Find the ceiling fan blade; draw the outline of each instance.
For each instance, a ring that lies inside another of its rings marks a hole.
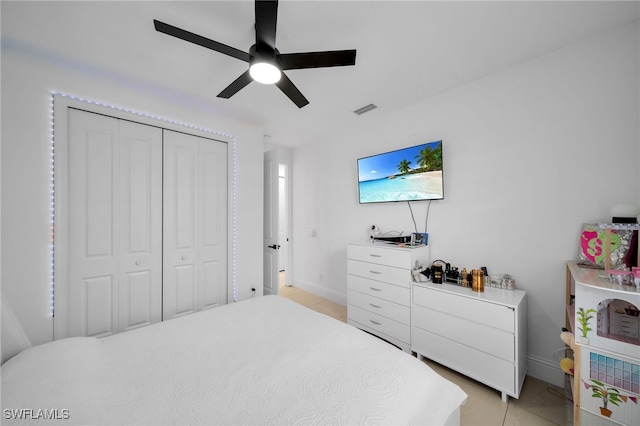
[[[282,70],[341,66],[346,66],[355,65],[356,49],[351,50],[331,51],[302,53],[282,54],[278,54],[277,57]]]
[[[154,26],[157,31],[204,47],[230,56],[246,62],[250,62],[250,55],[247,53],[240,50],[212,40],[179,28],[154,19]]]
[[[263,44],[268,46],[272,49],[275,49],[277,16],[278,1],[269,1],[255,0],[255,15],[256,45],[259,46]]]
[[[216,96],[218,97],[228,99],[239,91],[253,81],[250,75],[248,70],[247,70],[221,92]]]
[[[300,108],[301,108],[308,104],[309,102],[302,94],[289,78],[283,73],[282,74],[281,79],[276,83],[275,83],[282,92],[288,97]]]

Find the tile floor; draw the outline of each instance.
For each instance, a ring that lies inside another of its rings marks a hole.
[[[499,392],[447,368],[431,361],[425,360],[427,364],[444,377],[459,385],[468,394],[468,399],[461,412],[461,426],[534,426],[557,425],[563,426],[572,424],[572,403],[565,395],[564,389],[531,377],[527,376],[519,399],[509,398],[508,403],[503,403]],[[345,306],[295,287],[288,287],[280,285],[280,295],[318,312],[328,315],[341,321],[347,322],[347,310]]]

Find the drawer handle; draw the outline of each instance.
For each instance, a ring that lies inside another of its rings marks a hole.
[[[379,258],[383,257],[381,256],[383,255],[376,254],[369,254],[369,256]]]
[[[369,303],[370,305],[371,306],[375,308],[380,308],[382,307],[371,303]]]
[[[370,270],[369,272],[373,274],[379,275],[383,273],[382,272]]]
[[[376,325],[381,325],[381,323],[375,321],[370,319],[370,322]]]
[[[376,288],[372,287],[368,287],[372,290],[375,291],[381,291],[381,289]]]

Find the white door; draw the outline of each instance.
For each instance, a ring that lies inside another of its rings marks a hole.
[[[278,222],[278,244],[280,247],[278,250],[278,269],[280,272],[285,271],[286,267],[287,239],[287,216],[286,179],[282,172],[283,166],[280,164],[279,183],[279,199]]]
[[[227,291],[227,147],[224,143],[173,131],[164,130],[164,166],[163,209],[164,236],[163,245],[163,320],[169,319],[226,303]]]
[[[181,133],[164,131],[164,145],[163,228],[163,320],[197,311],[198,288],[197,283],[197,237],[197,191],[196,182],[198,162],[197,157],[197,138]]]
[[[199,138],[199,180],[199,247],[198,245],[200,266],[199,285],[200,297],[198,303],[198,309],[206,309],[226,304],[228,291],[227,280],[227,243],[228,239],[227,218],[228,206],[227,181],[227,144],[203,138]]]
[[[66,297],[66,309],[57,320],[66,321],[66,336],[104,336],[160,320],[161,270],[161,241],[153,236],[161,233],[159,198],[162,182],[161,169],[152,163],[158,161],[161,148],[161,130],[150,126],[133,124],[96,114],[70,109],[68,152],[59,154],[67,155],[68,169],[55,174],[65,180],[64,184],[68,189],[68,232],[56,237],[67,240],[61,243],[68,246],[68,294],[55,296]],[[135,227],[135,233],[128,234]]]
[[[162,129],[119,119],[120,141],[120,186],[119,197],[120,201],[119,248],[119,296],[118,303],[120,332],[161,321],[162,317]]]
[[[279,203],[278,198],[279,187],[278,164],[277,155],[275,149],[264,153],[264,208],[263,267],[263,295],[278,294],[279,289],[278,274],[278,217]]]

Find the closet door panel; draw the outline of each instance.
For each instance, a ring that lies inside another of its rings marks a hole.
[[[84,325],[86,330],[86,335],[100,337],[111,335],[115,332],[113,326],[115,322],[113,306],[113,299],[114,289],[113,276],[98,277],[90,278],[84,281],[84,287],[86,300],[85,309],[85,314],[86,324]]]
[[[194,250],[196,245],[195,241],[196,215],[195,193],[196,189],[195,175],[197,171],[196,167],[197,147],[192,141],[186,141],[186,146],[178,146],[174,151],[173,168],[173,177],[175,192],[173,195],[175,215],[174,222],[174,226],[176,233],[176,248],[181,249]]]
[[[227,145],[217,141],[165,130],[164,135],[164,243],[164,268],[163,319],[170,318],[227,303]]]
[[[118,121],[112,118],[77,110],[69,110],[69,128],[67,181],[69,198],[68,221],[68,246],[69,250],[68,265],[55,265],[59,267],[68,267],[68,312],[65,312],[68,326],[68,336],[81,336],[104,335],[116,332],[118,328],[117,301],[117,287],[113,284],[117,275],[118,261],[117,257],[118,235],[114,230],[117,225],[117,214],[119,207],[117,192],[119,177],[117,168],[119,152],[118,135]]]
[[[198,142],[196,137],[176,132],[164,130],[164,161],[163,214],[163,287],[163,320],[197,311],[198,291],[197,272],[199,235],[197,231],[197,210]]]
[[[120,221],[119,230],[121,234],[119,251],[120,255],[119,306],[119,332],[161,321],[162,314],[162,130],[155,127],[120,120],[120,187],[119,196],[121,200]]]
[[[201,309],[214,307],[227,303],[227,169],[227,145],[216,141],[200,138],[199,142],[200,176],[200,233],[200,289],[201,293],[200,304]]]
[[[80,155],[84,154],[84,162],[85,170],[77,171],[86,179],[86,186],[83,190],[85,194],[77,195],[84,197],[84,203],[83,220],[86,224],[85,259],[110,258],[114,255],[114,212],[116,205],[114,197],[114,188],[117,184],[117,177],[114,173],[114,166],[115,144],[113,140],[113,134],[89,130],[85,135],[84,146],[77,146]],[[82,187],[82,182],[77,183]]]
[[[156,300],[154,288],[157,284],[157,279],[154,280],[153,274],[149,271],[143,271],[139,272],[131,272],[126,275],[121,285],[120,296],[126,301],[120,305],[121,327],[120,331],[124,331],[146,325],[158,321],[154,318],[161,312],[161,304]],[[161,291],[159,295],[161,298]]]
[[[175,317],[195,312],[196,292],[197,288],[195,280],[195,269],[194,265],[175,266],[175,294],[172,295],[168,293],[169,296],[173,296],[175,307],[174,317]]]
[[[216,261],[210,262],[203,262],[201,266],[201,290],[202,294],[201,301],[201,309],[205,309],[215,307],[226,303],[226,265]],[[224,285],[220,284],[224,281]]]

